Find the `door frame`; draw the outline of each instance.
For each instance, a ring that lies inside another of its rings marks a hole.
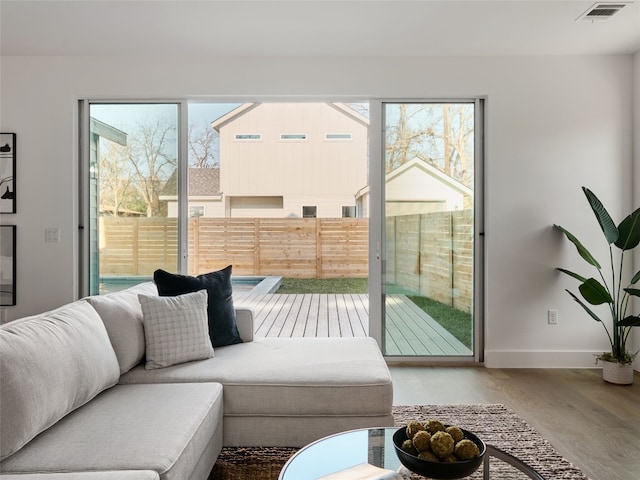
[[[385,149],[384,104],[391,103],[474,103],[474,238],[473,319],[474,329],[473,356],[384,356],[389,364],[476,364],[484,362],[485,326],[485,280],[486,276],[485,261],[485,201],[485,172],[484,165],[486,137],[486,97],[479,96],[464,98],[382,98],[370,99],[370,164],[369,169],[371,193],[370,205],[369,258],[369,333],[377,342],[384,355],[386,349],[384,332],[385,300],[386,255],[384,214],[385,210],[385,170],[384,153]]]

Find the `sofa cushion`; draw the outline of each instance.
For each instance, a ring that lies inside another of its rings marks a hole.
[[[216,348],[216,358],[188,363],[157,370],[146,370],[140,365],[121,377],[120,383],[193,382],[217,381],[223,384],[225,416],[224,446],[250,446],[263,445],[300,447],[318,438],[347,429],[392,425],[393,386],[389,370],[373,338],[257,338],[252,342]]]
[[[104,323],[118,360],[121,374],[131,369],[142,361],[145,351],[145,340],[142,319],[142,311],[138,298],[138,294],[157,295],[157,288],[153,282],[145,282],[120,291],[108,294],[91,296],[85,298],[98,312]]]
[[[151,470],[157,472],[162,480],[189,480],[205,452],[208,458],[210,470],[221,449],[222,441],[222,386],[212,383],[201,384],[119,385],[104,392],[38,436],[22,449],[0,464],[0,471],[7,473],[67,472],[115,470]]]
[[[157,472],[151,471],[132,471],[113,471],[91,472],[48,473],[20,474],[4,474],[1,476],[2,480],[159,480],[160,478]]]
[[[148,296],[140,294],[139,299],[143,313],[143,319],[146,349],[146,369],[161,368],[181,363],[214,357],[214,353],[208,333],[207,310],[207,293],[205,289],[197,292],[171,297]]]
[[[231,279],[232,267],[231,264],[224,269],[196,276],[173,274],[160,269],[154,272],[154,280],[157,286],[159,295],[164,296],[174,296],[206,289],[208,294],[208,310],[209,332],[213,347],[225,346],[242,342],[237,329],[234,305],[233,304]]]
[[[0,392],[0,423],[2,430],[0,437],[0,452],[2,461],[15,452],[41,432],[48,428],[70,412],[85,404],[103,390],[116,384],[120,375],[117,359],[100,316],[91,305],[83,301],[78,301],[49,312],[17,320],[0,326],[0,350],[2,357],[0,364],[0,377],[2,381]]]
[[[218,382],[223,384],[225,399],[225,415],[268,415],[293,416],[316,415],[390,415],[393,397],[391,375],[374,338],[356,338],[260,338],[248,343],[217,348],[215,358],[150,371],[138,366],[120,378],[120,383],[135,383]]]

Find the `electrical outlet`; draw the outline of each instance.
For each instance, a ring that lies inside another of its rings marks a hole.
[[[548,324],[551,325],[557,325],[558,323],[558,310],[548,310],[547,315]]]

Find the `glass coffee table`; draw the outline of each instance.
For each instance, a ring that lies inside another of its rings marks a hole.
[[[392,437],[397,428],[370,428],[349,431],[329,436],[307,445],[290,458],[283,468],[279,476],[279,480],[311,480],[343,470],[358,464],[365,463],[396,471],[404,478],[423,478],[411,473],[400,463],[393,444]],[[487,480],[495,478],[546,480],[531,467],[515,457],[495,447],[488,445],[483,466],[471,476],[465,478]]]

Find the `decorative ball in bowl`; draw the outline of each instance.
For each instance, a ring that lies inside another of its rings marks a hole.
[[[442,480],[460,479],[470,475],[476,471],[482,463],[486,452],[486,445],[480,438],[470,431],[435,421],[441,425],[431,429],[426,423],[435,422],[431,420],[424,423],[415,421],[411,422],[405,427],[400,428],[393,434],[393,442],[399,460],[408,470],[431,479]]]

